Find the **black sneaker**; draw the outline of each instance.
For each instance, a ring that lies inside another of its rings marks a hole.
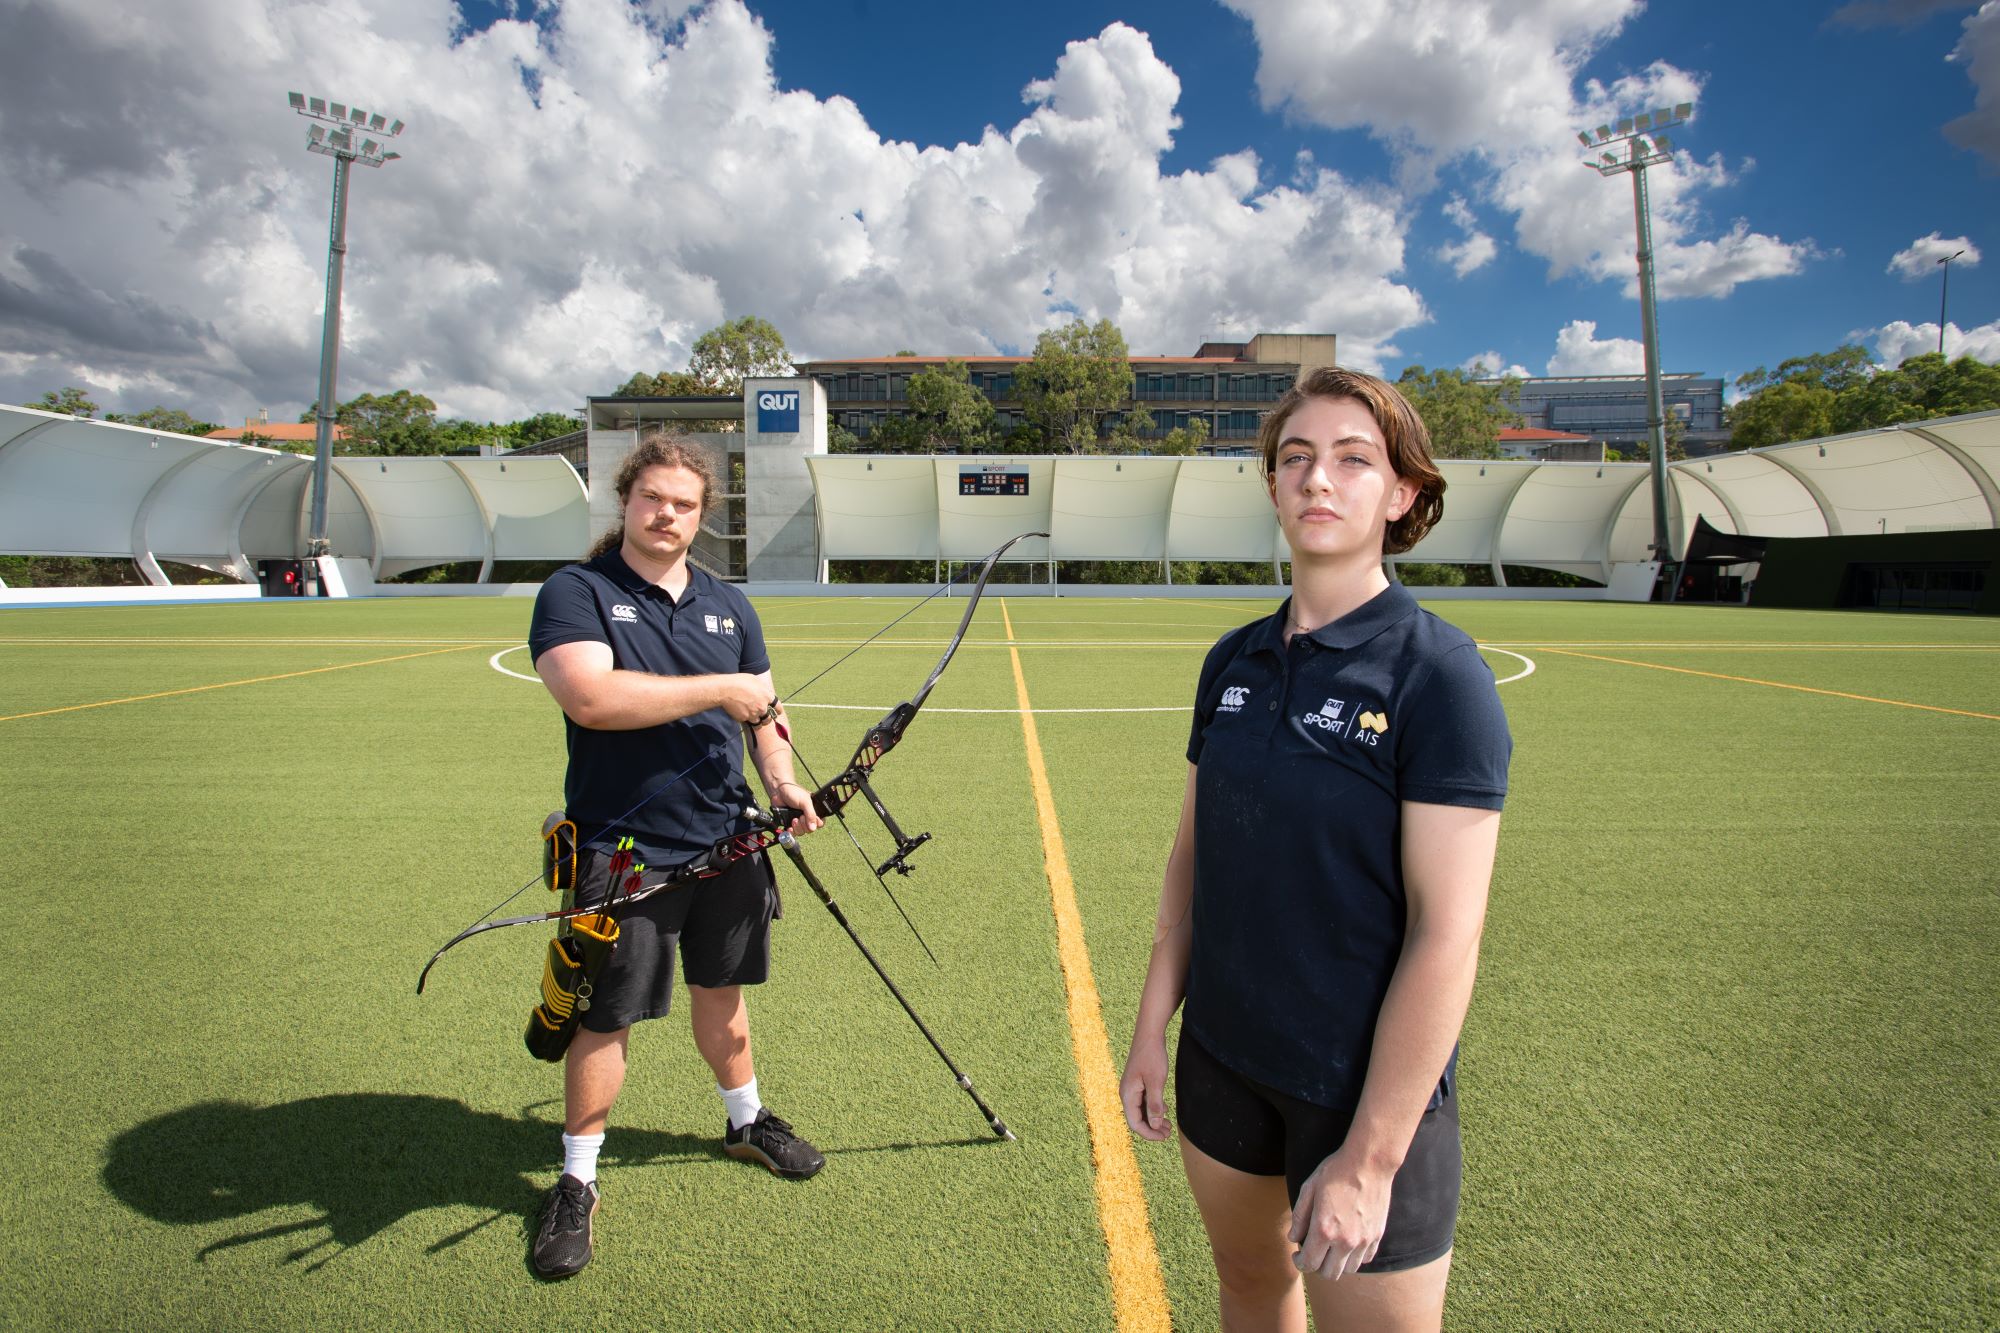
[[[585,1184],[572,1175],[564,1174],[550,1192],[531,1252],[532,1263],[537,1273],[546,1278],[568,1277],[582,1270],[592,1257],[592,1220],[599,1204],[600,1195],[596,1183]]]
[[[724,1139],[724,1149],[730,1156],[762,1163],[772,1172],[788,1179],[806,1179],[817,1173],[825,1164],[825,1158],[811,1143],[796,1135],[789,1123],[773,1115],[768,1108],[761,1108],[754,1121],[740,1129],[727,1127]]]

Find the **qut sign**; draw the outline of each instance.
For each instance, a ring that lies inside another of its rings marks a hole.
[[[800,392],[794,390],[763,390],[756,393],[757,428],[760,433],[797,433],[800,428]]]

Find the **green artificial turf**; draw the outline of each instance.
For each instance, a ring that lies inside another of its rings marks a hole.
[[[751,996],[761,1089],[831,1160],[818,1179],[789,1184],[719,1155],[721,1108],[679,1016],[641,1026],[606,1150],[598,1262],[569,1284],[539,1284],[525,1266],[526,1230],[559,1161],[560,1075],[520,1049],[547,930],[494,931],[445,956],[420,999],[415,974],[436,946],[534,874],[540,818],[561,802],[560,716],[527,673],[525,600],[438,600],[0,611],[0,805],[12,927],[0,949],[10,1095],[0,1101],[0,1324],[15,1328],[654,1327],[685,1329],[1109,1329],[1115,1317],[998,590],[876,786],[904,826],[936,835],[893,886],[942,963],[934,969],[836,827],[805,843],[845,913],[1021,1142],[999,1143],[831,918],[787,866],[774,981]],[[1438,602],[1432,607],[1491,644],[1507,707],[1517,746],[1480,976],[1461,1056],[1468,1177],[1446,1323],[1459,1328],[1991,1327],[2000,1322],[1995,1193],[2000,825],[2000,624],[1984,619],[1577,604]],[[1109,1032],[1122,1064],[1185,770],[1186,706],[1207,644],[1265,608],[1254,602],[1008,598]],[[935,600],[795,699],[797,742],[821,779],[931,670],[964,604]],[[1216,1303],[1205,1243],[1171,1145],[1134,1143],[1177,1327],[1213,1327]],[[907,609],[910,601],[827,597],[761,603],[781,691],[787,694]],[[878,860],[886,842],[860,802],[849,819]],[[505,911],[545,910],[536,886]]]

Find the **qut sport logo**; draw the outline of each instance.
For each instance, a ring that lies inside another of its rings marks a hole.
[[[756,394],[758,429],[760,433],[796,433],[800,427],[800,393],[796,390],[762,390]]]
[[[1337,732],[1344,729],[1345,723],[1343,716],[1345,701],[1328,698],[1319,710],[1304,715],[1300,720],[1306,725]]]

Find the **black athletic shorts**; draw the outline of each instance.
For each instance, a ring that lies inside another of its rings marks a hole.
[[[595,984],[592,1004],[579,1021],[584,1028],[606,1034],[668,1013],[674,984],[676,950],[688,984],[706,987],[759,984],[767,979],[770,959],[769,926],[781,910],[775,880],[767,857],[761,853],[732,863],[722,874],[657,894],[631,906],[611,910],[621,929],[613,955]],[[579,853],[575,902],[588,905],[603,900],[606,891],[608,854],[586,848]],[[641,877],[641,887],[656,881],[657,876],[648,874]]]
[[[1344,1142],[1353,1114],[1324,1108],[1290,1096],[1228,1069],[1182,1029],[1175,1068],[1176,1118],[1186,1141],[1216,1161],[1252,1175],[1285,1176],[1289,1198],[1295,1205],[1305,1179]],[[1386,1230],[1375,1258],[1360,1269],[1364,1272],[1390,1272],[1422,1266],[1450,1252],[1460,1196],[1462,1157],[1457,1100],[1454,1092],[1423,1114],[1409,1151],[1394,1178]]]

